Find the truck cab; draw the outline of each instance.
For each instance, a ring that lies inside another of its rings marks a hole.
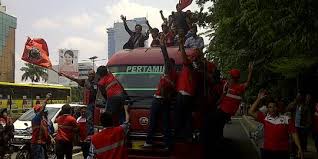
[[[201,155],[200,150],[200,145],[197,143],[175,143],[171,150],[166,150],[159,146],[150,148],[145,148],[143,147],[147,134],[150,118],[150,109],[153,96],[160,78],[164,71],[164,60],[160,48],[138,48],[130,50],[122,50],[114,54],[109,60],[107,64],[108,69],[112,72],[121,83],[132,101],[129,107],[130,121],[130,134],[128,138],[129,152],[129,158],[148,158],[146,159],[155,158],[196,158]],[[182,64],[182,59],[178,47],[169,47],[167,50],[170,58],[174,59],[177,67],[177,71],[180,71]],[[155,141],[162,144],[163,137],[159,127],[158,132],[155,136]],[[194,49],[186,49],[187,56],[196,52]],[[171,107],[171,116],[170,118],[173,122],[173,108],[175,104],[173,100]],[[199,124],[192,124],[195,130],[199,130]],[[171,126],[173,131],[173,125],[171,121]],[[195,119],[194,122],[198,122]]]

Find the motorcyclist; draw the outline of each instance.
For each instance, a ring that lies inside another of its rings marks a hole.
[[[7,109],[4,109],[0,110],[0,159],[4,158],[5,152],[8,152],[9,146],[9,141],[13,138],[14,134],[13,136],[14,127],[13,124],[12,119],[8,116]]]

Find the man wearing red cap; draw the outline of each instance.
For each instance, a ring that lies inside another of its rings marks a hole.
[[[222,81],[223,85],[223,94],[221,98],[220,99],[220,103],[219,108],[216,113],[216,135],[217,139],[222,139],[223,135],[223,130],[226,123],[226,122],[230,120],[231,116],[235,115],[235,114],[238,109],[241,102],[241,97],[245,91],[251,80],[252,76],[253,65],[254,64],[250,63],[248,69],[249,72],[248,75],[247,81],[244,83],[239,83],[240,75],[240,70],[236,69],[233,69],[229,71],[229,72],[231,79]]]
[[[46,99],[44,101],[43,105],[37,104],[33,107],[35,114],[34,118],[33,118],[31,123],[32,127],[32,135],[31,142],[32,154],[33,158],[42,159],[46,158],[45,157],[45,144],[50,140],[48,130],[48,124],[44,117],[44,112],[46,104],[49,99],[52,95],[53,94],[49,93],[46,95]]]

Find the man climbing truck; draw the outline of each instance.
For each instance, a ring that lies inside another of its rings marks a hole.
[[[172,148],[168,150],[164,148],[164,139],[162,134],[157,132],[161,132],[162,126],[161,120],[158,121],[158,129],[154,135],[153,142],[154,146],[148,148],[143,146],[146,140],[150,119],[150,111],[151,103],[161,76],[164,72],[164,60],[160,48],[137,48],[130,50],[123,50],[116,53],[110,58],[107,64],[109,71],[113,73],[122,85],[130,98],[132,104],[129,106],[130,122],[130,133],[128,141],[128,152],[129,158],[168,158],[173,157],[177,159],[192,158],[196,158],[202,154],[200,144],[194,140],[190,141],[178,141],[173,144]],[[178,47],[168,47],[167,50],[169,57],[175,60],[177,71],[178,73],[182,66],[182,61],[181,54]],[[201,115],[197,111],[193,111],[192,130],[193,133],[200,129],[197,117]],[[170,123],[173,133],[174,129],[173,120],[173,110],[176,102],[174,98],[171,103],[170,112]],[[187,56],[190,56],[198,52],[194,49],[185,49]],[[194,107],[198,107],[195,104]]]

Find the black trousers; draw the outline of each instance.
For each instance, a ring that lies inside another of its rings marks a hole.
[[[215,127],[216,131],[215,129],[215,134],[214,134],[217,140],[215,141],[219,141],[223,139],[224,129],[225,125],[229,120],[230,122],[231,116],[231,115],[222,111],[223,110],[218,109],[215,114],[215,124],[214,122]]]
[[[88,157],[89,153],[90,143],[88,142],[82,142],[80,143],[83,154],[84,159],[86,159]]]
[[[57,159],[64,159],[64,156],[66,156],[66,159],[72,159],[72,155],[73,145],[71,142],[61,141],[57,141],[56,146],[56,151]]]
[[[125,97],[122,93],[121,95],[110,97],[107,99],[107,103],[106,110],[112,113],[113,122],[114,126],[117,126],[123,123],[124,121],[124,116],[122,116],[124,113],[124,111]]]
[[[262,159],[289,159],[289,152],[287,151],[277,151],[265,150],[264,148],[263,152],[263,156]]]
[[[193,102],[193,98],[192,96],[184,95],[180,94],[182,93],[178,93],[177,96],[177,103],[174,112],[175,130],[175,137],[178,139],[191,138],[192,136],[192,130],[191,126],[192,122],[192,114]]]
[[[166,101],[162,99],[154,98],[150,111],[150,124],[148,129],[148,133],[146,142],[149,144],[151,144],[153,140],[152,139],[154,135],[156,130],[158,127],[158,123],[162,123],[163,129],[164,140],[165,146],[169,146],[171,144],[170,137],[169,119],[170,115],[170,102]],[[161,115],[162,113],[162,122],[160,122],[158,121],[160,113]]]

